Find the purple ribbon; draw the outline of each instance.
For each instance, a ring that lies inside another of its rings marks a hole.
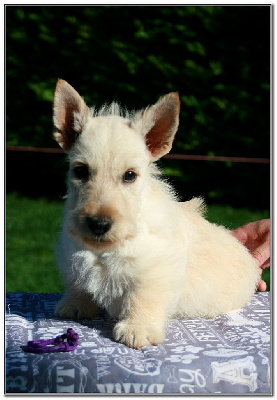
[[[72,328],[67,329],[67,333],[56,337],[57,338],[47,340],[43,340],[29,341],[27,345],[24,350],[27,352],[38,353],[62,352],[67,352],[75,350],[78,344],[78,340],[79,336]]]

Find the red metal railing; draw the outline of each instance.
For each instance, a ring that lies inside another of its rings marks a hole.
[[[266,164],[270,163],[270,159],[266,158],[259,158],[237,157],[214,156],[194,155],[185,155],[173,154],[169,154],[164,156],[164,158],[171,159],[186,160],[197,161],[195,160],[204,161],[236,162],[247,163],[259,163]],[[59,148],[40,148],[36,147],[14,146],[7,146],[6,149],[8,151],[29,152],[46,153],[63,153],[63,150]]]

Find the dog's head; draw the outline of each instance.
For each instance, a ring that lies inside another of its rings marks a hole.
[[[56,87],[54,98],[54,138],[69,156],[70,166],[68,177],[68,198],[69,222],[68,229],[70,233],[88,247],[97,250],[102,251],[131,238],[136,232],[140,209],[149,188],[149,183],[151,179],[151,164],[170,151],[174,137],[178,127],[180,106],[178,93],[170,93],[163,97],[155,104],[141,111],[132,113],[122,112],[116,103],[102,107],[97,113],[93,108],[89,109],[78,93],[65,81],[59,80]]]

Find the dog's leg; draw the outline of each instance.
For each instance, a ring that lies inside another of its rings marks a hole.
[[[166,287],[159,282],[159,287],[147,285],[145,281],[131,298],[128,305],[128,309],[129,311],[125,319],[122,320],[115,325],[114,332],[114,336],[116,340],[127,345],[129,347],[137,349],[144,346],[153,345],[157,345],[165,340],[165,330],[168,305],[171,299],[168,295],[168,291]]]
[[[89,319],[95,317],[99,313],[100,309],[94,301],[91,295],[85,293],[81,293],[70,287],[66,291],[63,297],[59,302],[56,307],[55,312],[55,316],[62,318],[83,319]]]

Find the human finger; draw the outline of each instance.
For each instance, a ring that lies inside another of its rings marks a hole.
[[[251,252],[252,255],[256,260],[260,268],[264,263],[267,263],[270,257],[270,248],[268,243],[267,242],[263,242],[260,246],[258,246],[255,250]]]
[[[270,258],[269,258],[259,267],[263,270],[270,267]]]
[[[261,291],[266,291],[267,286],[265,281],[261,279],[260,279],[258,284],[257,289]]]

